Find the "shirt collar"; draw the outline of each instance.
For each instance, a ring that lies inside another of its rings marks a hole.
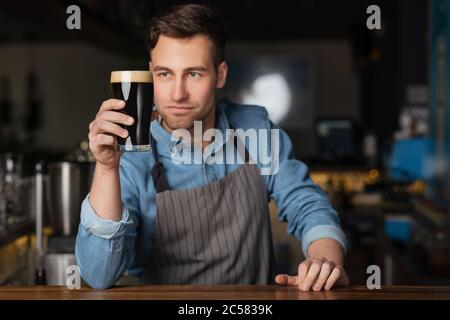
[[[162,155],[169,154],[173,152],[173,148],[179,145],[179,147],[183,147],[183,143],[178,140],[172,139],[172,135],[167,130],[162,127],[161,120],[160,116],[151,122],[150,128],[150,132],[153,136],[157,144],[158,153]],[[226,130],[231,128],[228,118],[225,112],[226,107],[225,103],[219,103],[216,108],[216,124],[215,128],[221,132],[223,136],[222,144],[226,144],[229,140],[231,134],[230,130]],[[222,147],[223,146],[214,145],[214,148]]]

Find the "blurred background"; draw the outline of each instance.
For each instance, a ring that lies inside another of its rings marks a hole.
[[[223,100],[265,105],[273,122],[288,132],[293,142],[297,157],[309,166],[311,176],[327,193],[340,215],[349,243],[346,265],[352,284],[366,284],[368,265],[380,265],[383,284],[450,285],[450,240],[449,227],[450,173],[447,167],[450,158],[450,49],[450,0],[326,1],[322,0],[272,1],[249,0],[207,1],[220,9],[225,19],[228,36],[226,59],[229,65],[229,78],[219,97]],[[67,266],[75,263],[73,248],[79,219],[80,203],[89,190],[94,164],[87,142],[88,126],[95,116],[102,101],[111,97],[109,78],[111,70],[148,69],[148,55],[145,44],[145,28],[150,17],[164,7],[187,1],[137,0],[34,1],[4,0],[0,8],[0,284],[65,284]],[[286,226],[276,219],[276,203],[270,203],[278,271],[295,274],[298,263],[303,259],[298,241],[286,234]],[[366,25],[368,6],[376,4],[381,10],[381,30],[369,30]],[[67,7],[78,4],[81,14],[81,30],[66,28]]]

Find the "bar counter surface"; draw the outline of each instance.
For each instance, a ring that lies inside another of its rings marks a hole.
[[[450,300],[450,287],[438,286],[385,286],[380,289],[370,290],[363,286],[353,286],[337,288],[330,291],[312,292],[302,292],[293,286],[259,286],[255,285],[247,286],[226,285],[214,286],[178,286],[158,285],[156,286],[138,286],[116,287],[105,290],[95,290],[85,286],[80,289],[69,289],[65,287],[53,286],[0,286],[0,300]]]

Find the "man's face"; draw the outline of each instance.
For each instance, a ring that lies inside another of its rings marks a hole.
[[[223,61],[216,71],[213,61],[214,55],[213,42],[205,35],[197,35],[184,39],[172,38],[161,35],[158,40],[157,44],[151,51],[150,69],[153,73],[155,104],[167,128],[173,130],[181,128],[186,129],[191,129],[195,120],[203,120],[214,111],[215,95],[215,89],[223,87],[226,78],[227,68]]]

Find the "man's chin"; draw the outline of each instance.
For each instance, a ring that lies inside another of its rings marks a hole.
[[[184,129],[188,130],[192,129],[194,125],[194,121],[191,119],[173,119],[170,117],[163,117],[163,124],[168,128],[171,130]]]

